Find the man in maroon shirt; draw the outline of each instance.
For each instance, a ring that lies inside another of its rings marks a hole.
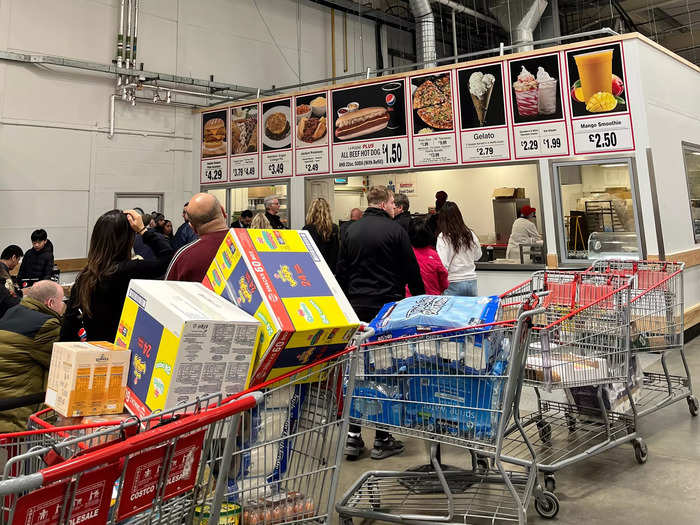
[[[187,207],[187,213],[192,227],[199,238],[183,247],[174,256],[166,273],[166,280],[202,282],[210,265],[226,235],[228,228],[225,211],[215,196],[207,193],[200,193],[191,198]]]

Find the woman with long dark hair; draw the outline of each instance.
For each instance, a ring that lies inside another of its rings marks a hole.
[[[457,205],[453,202],[448,201],[443,206],[438,216],[437,223],[439,233],[437,238],[436,249],[442,262],[448,270],[448,277],[449,285],[444,295],[477,296],[477,278],[474,264],[481,258],[482,252],[478,238],[467,226]]]
[[[144,227],[141,215],[133,210],[112,210],[102,215],[97,221],[92,232],[86,267],[79,274],[71,292],[61,333],[61,341],[76,341],[81,339],[80,329],[85,329],[87,341],[114,341],[130,279],[157,279],[163,276],[173,254],[172,247],[165,237]],[[145,244],[150,247],[155,255],[155,260],[132,259],[132,249],[136,235],[141,235]]]
[[[329,203],[323,198],[316,198],[312,200],[306,216],[306,223],[303,229],[308,231],[316,244],[329,267],[333,273],[335,273],[338,256],[339,246],[339,229],[337,225],[333,223]]]

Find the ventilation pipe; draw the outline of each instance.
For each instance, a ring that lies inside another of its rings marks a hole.
[[[530,51],[533,50],[534,32],[548,4],[547,0],[518,0],[516,1],[510,1],[491,7],[491,11],[496,17],[502,26],[510,33],[512,43],[516,48],[516,52]]]
[[[434,15],[430,4],[430,0],[409,0],[410,8],[416,22],[416,45],[418,52],[417,62],[424,62],[423,67],[429,68],[437,65],[437,56],[435,36],[435,24]]]

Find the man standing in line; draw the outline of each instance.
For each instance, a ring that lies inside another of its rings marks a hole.
[[[199,193],[190,199],[187,209],[187,215],[191,226],[198,238],[176,252],[166,273],[166,280],[175,281],[181,281],[202,282],[211,263],[215,256],[229,229],[224,210],[216,197],[207,193]]]
[[[358,208],[353,208],[350,213],[350,220],[342,222],[340,226],[340,236],[341,240],[347,228],[352,224],[362,218],[363,214],[362,210]]]
[[[53,245],[48,238],[46,230],[42,229],[38,229],[33,231],[31,235],[32,249],[25,252],[18,274],[18,279],[34,279],[41,280],[50,278],[52,274],[54,263]]]
[[[264,198],[265,215],[273,229],[288,229],[282,222],[279,216],[279,212],[280,208],[279,199],[276,195],[272,195]]]
[[[187,212],[187,208],[190,202],[186,202],[183,207],[182,215],[184,222],[178,229],[175,234],[172,242],[173,250],[177,251],[182,247],[197,239],[197,235],[191,226]]]
[[[241,212],[238,220],[231,223],[231,228],[250,228],[253,218],[253,214],[251,210],[246,209]]]
[[[394,219],[398,224],[402,226],[408,234],[411,222],[411,216],[409,209],[410,204],[407,196],[403,194],[397,194],[394,199],[395,207]]]
[[[420,271],[407,232],[393,219],[394,207],[394,195],[384,186],[375,186],[370,189],[367,196],[368,207],[361,219],[353,223],[345,230],[341,243],[336,275],[339,283],[360,320],[370,322],[377,314],[384,304],[404,299],[407,284],[413,296],[425,293]],[[371,455],[372,459],[382,459],[401,453],[404,448],[403,443],[394,439],[389,433],[377,430]],[[358,425],[351,425],[345,451],[347,459],[357,459],[365,446]]]
[[[13,403],[21,408],[0,411],[0,433],[25,431],[29,416],[38,409],[45,397],[45,379],[50,365],[53,343],[59,339],[61,326],[61,317],[65,311],[64,292],[60,284],[43,279],[25,290],[21,303],[9,309],[0,322],[0,397],[3,401]]]

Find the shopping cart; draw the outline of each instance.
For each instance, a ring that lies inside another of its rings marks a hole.
[[[420,468],[407,471],[370,471],[361,476],[342,497],[336,507],[343,524],[352,523],[353,517],[393,522],[421,523],[436,522],[463,523],[469,518],[485,518],[493,522],[501,520],[525,523],[529,502],[534,493],[536,510],[546,517],[556,516],[559,505],[557,497],[535,485],[537,479],[534,454],[525,434],[521,432],[522,444],[532,452],[529,460],[506,471],[502,455],[504,432],[511,420],[519,428],[519,396],[532,318],[543,314],[543,308],[522,312],[515,321],[508,321],[365,344],[359,350],[355,385],[352,394],[351,419],[363,426],[421,439],[430,444],[430,468]],[[492,460],[494,468],[484,468],[483,463],[475,464],[471,470],[449,468],[440,462],[439,444],[450,444]]]
[[[630,320],[632,352],[640,355],[646,353],[659,358],[660,372],[643,371],[643,388],[636,402],[638,416],[645,416],[678,401],[686,399],[691,415],[697,416],[699,409],[698,399],[693,392],[691,377],[684,350],[684,332],[683,263],[663,261],[640,261],[602,260],[594,263],[588,271],[627,276],[631,278]],[[678,368],[678,374],[671,373],[672,368]]]
[[[632,442],[638,463],[646,462],[647,450],[645,442],[637,433],[635,394],[640,384],[632,380],[638,369],[636,361],[630,358],[630,303],[631,285],[629,276],[584,272],[547,270],[534,273],[531,279],[501,295],[502,316],[506,318],[532,293],[548,291],[549,295],[545,298],[546,312],[534,318],[533,334],[526,361],[525,384],[534,387],[536,409],[524,417],[522,423],[536,451],[538,469],[543,473],[546,490],[554,491],[556,486],[554,472],[625,443]],[[518,429],[512,427],[507,431],[502,453],[510,462],[525,463],[529,460],[529,452],[518,439]]]
[[[160,523],[227,522],[243,517],[245,523],[272,523],[281,521],[314,522],[328,519],[337,482],[342,440],[347,430],[342,394],[343,380],[352,353],[350,349],[260,385],[254,391],[248,390],[179,417],[168,418],[132,436],[80,450],[79,454],[55,465],[32,470],[6,469],[5,478],[0,483],[0,495],[5,496],[0,523],[130,523]],[[42,463],[42,450],[30,450],[13,458],[11,464]]]

